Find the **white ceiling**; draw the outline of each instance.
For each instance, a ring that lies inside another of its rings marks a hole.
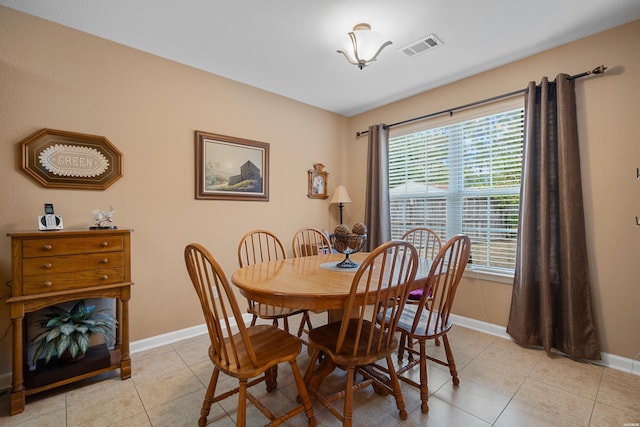
[[[91,34],[346,116],[350,116],[475,74],[640,18],[640,0],[179,0],[0,0],[0,4]],[[335,51],[348,41],[347,33],[358,22],[366,22],[392,42],[371,66],[360,70]],[[432,32],[443,42],[442,46],[411,58],[398,49]]]

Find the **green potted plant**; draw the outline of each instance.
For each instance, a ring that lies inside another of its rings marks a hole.
[[[45,363],[49,363],[52,357],[56,356],[63,361],[73,361],[81,359],[85,354],[89,346],[90,336],[95,333],[102,335],[108,346],[112,346],[115,339],[114,330],[118,321],[108,313],[106,309],[96,310],[96,306],[86,306],[84,300],[78,300],[70,311],[58,306],[50,307],[45,319],[39,322],[41,327],[47,329],[33,339],[33,344],[38,344],[33,357],[34,366],[40,357],[44,354]]]

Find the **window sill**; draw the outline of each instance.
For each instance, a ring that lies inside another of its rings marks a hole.
[[[504,274],[493,272],[478,268],[468,265],[463,275],[466,278],[481,280],[490,281],[512,285],[514,278],[512,274]]]

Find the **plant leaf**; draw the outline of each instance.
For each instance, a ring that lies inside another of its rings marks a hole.
[[[79,348],[78,344],[73,340],[70,340],[69,347],[68,347],[72,358],[74,358],[77,356]]]
[[[84,354],[87,350],[89,345],[90,340],[88,335],[84,334],[79,334],[77,337],[77,342],[79,347]]]
[[[57,344],[55,350],[56,351],[58,356],[59,356],[67,349],[69,345],[70,339],[68,335],[61,335],[59,341],[58,339]]]
[[[68,324],[68,323],[60,326],[59,329],[61,334],[68,335],[72,334],[76,329],[76,326],[73,324]]]
[[[51,345],[46,348],[45,361],[45,363],[49,363],[49,362],[51,359],[56,353],[55,346]]]
[[[49,331],[47,335],[46,340],[48,342],[55,340],[60,334],[60,332],[59,328],[57,328]]]

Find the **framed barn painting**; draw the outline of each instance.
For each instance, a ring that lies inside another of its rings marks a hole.
[[[269,201],[269,144],[267,143],[200,131],[195,131],[196,173],[196,199],[250,201]]]

